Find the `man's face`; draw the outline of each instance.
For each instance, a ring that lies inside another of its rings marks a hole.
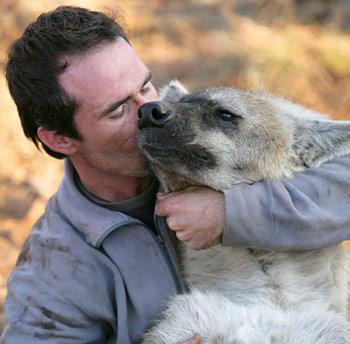
[[[137,124],[138,118],[137,111],[140,105],[158,99],[156,91],[150,80],[150,72],[127,42],[121,38],[113,42],[102,45],[80,56],[66,57],[69,65],[59,78],[59,83],[67,93],[78,105],[74,117],[76,127],[82,140],[74,140],[75,152],[71,155],[72,161],[78,161],[80,167],[95,170],[103,174],[114,175],[140,177],[148,175],[148,166],[137,145],[137,137],[138,131]]]

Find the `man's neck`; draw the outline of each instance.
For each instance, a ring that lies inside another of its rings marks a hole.
[[[79,177],[81,182],[87,190],[103,200],[114,202],[121,201],[132,198],[146,190],[150,183],[150,177],[136,177],[126,176],[104,173],[94,169],[81,169],[72,162]]]

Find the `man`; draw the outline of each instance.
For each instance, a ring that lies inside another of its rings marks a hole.
[[[170,231],[162,219],[152,215],[156,200],[157,183],[150,174],[147,164],[137,146],[137,111],[140,105],[157,99],[150,72],[133,50],[124,31],[114,20],[101,13],[73,7],[60,7],[54,11],[41,15],[10,48],[6,75],[11,93],[16,103],[25,134],[56,158],[65,158],[65,174],[60,188],[48,203],[45,213],[34,227],[32,233],[25,243],[15,269],[9,280],[6,307],[7,326],[0,343],[134,343],[165,308],[165,303],[171,296],[184,290],[178,269],[175,235],[193,248],[199,249],[220,243],[236,246],[242,245],[286,249],[305,249],[329,245],[350,237],[350,215],[345,206],[350,190],[350,158],[346,157],[325,165],[317,170],[310,170],[290,181],[239,186],[222,194],[206,188],[191,188],[172,194],[158,194],[157,215],[166,217]],[[197,336],[187,342],[200,342]],[[330,204],[324,201],[328,194]]]

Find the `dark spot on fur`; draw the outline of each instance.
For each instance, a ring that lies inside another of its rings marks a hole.
[[[272,264],[270,263],[268,263],[262,260],[258,262],[260,263],[262,267],[262,271],[265,273],[267,273],[270,265]]]
[[[271,262],[265,255],[267,251],[266,251],[258,249],[247,248],[248,252],[255,258],[258,264],[260,264],[261,268],[261,269],[265,274],[269,272],[268,271],[272,264],[272,260]]]
[[[243,171],[245,170],[247,166],[245,165],[236,163],[233,168],[234,170],[239,171]]]
[[[189,166],[193,165],[197,168],[215,168],[216,166],[216,160],[214,156],[204,147],[200,145],[191,145],[188,147],[183,152],[183,158],[188,159],[188,162]]]

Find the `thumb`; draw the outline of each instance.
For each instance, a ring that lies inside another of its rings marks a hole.
[[[171,193],[161,192],[157,192],[157,194],[156,195],[158,200],[164,200],[170,197],[171,195]]]

